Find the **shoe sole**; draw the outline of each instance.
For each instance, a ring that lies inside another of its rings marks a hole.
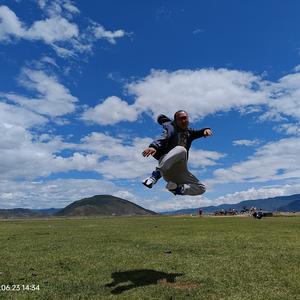
[[[168,191],[173,191],[177,189],[177,184],[170,181],[171,182],[168,182],[167,186],[166,184],[166,189],[170,190]]]

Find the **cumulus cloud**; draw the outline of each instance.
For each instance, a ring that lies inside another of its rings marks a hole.
[[[116,44],[116,39],[125,36],[127,33],[123,30],[117,30],[113,32],[105,29],[103,26],[95,22],[91,21],[91,25],[81,32],[77,24],[69,21],[75,15],[81,13],[69,0],[63,1],[58,0],[47,2],[42,0],[37,2],[42,10],[48,15],[48,18],[36,21],[30,26],[21,21],[13,11],[8,6],[0,6],[0,42],[5,43],[10,43],[14,40],[23,39],[34,41],[40,40],[49,45],[57,52],[58,56],[65,58],[76,57],[76,53],[91,52],[94,42],[100,39],[105,39],[112,44]]]
[[[217,161],[222,158],[226,156],[226,154],[219,153],[215,151],[195,150],[197,149],[191,148],[189,154],[189,161],[190,165],[194,168],[200,168],[198,167],[204,168],[207,166],[212,166],[217,165]]]
[[[63,41],[78,36],[78,28],[76,24],[71,24],[64,18],[58,16],[39,21],[34,22],[32,26],[27,29],[27,26],[22,22],[19,19],[14,12],[10,10],[7,6],[0,6],[0,19],[2,20],[0,24],[0,41],[11,42],[11,37],[28,39],[29,40],[42,40],[48,44],[52,43],[56,41]]]
[[[284,180],[290,178],[300,178],[300,163],[299,159],[300,147],[300,138],[291,138],[289,139],[283,139],[275,142],[271,142],[256,150],[253,156],[248,157],[248,160],[238,163],[227,169],[218,169],[213,172],[215,178],[208,180],[210,184],[236,182],[263,182],[279,180]]]
[[[148,165],[150,170],[156,163],[152,160],[146,160],[142,157],[141,151],[150,141],[137,138],[131,141],[126,141],[100,133],[94,133],[82,139],[80,143],[72,143],[64,142],[61,136],[51,136],[47,134],[38,135],[30,132],[21,126],[16,126],[0,123],[0,137],[1,141],[0,148],[0,179],[8,179],[12,180],[22,178],[29,180],[33,180],[39,177],[47,177],[54,173],[62,172],[66,173],[71,170],[86,171],[90,171],[97,172],[108,179],[117,178],[132,179],[146,174]],[[72,153],[68,156],[61,154],[65,149]]]
[[[60,41],[65,41],[78,36],[79,32],[77,25],[69,23],[69,21],[63,18],[57,17],[53,18],[40,21],[36,21],[27,31],[23,38],[31,40],[43,40],[47,44],[49,44]]]
[[[149,170],[156,168],[156,160],[144,158],[141,153],[151,142],[151,138],[133,138],[128,135],[118,138],[99,132],[94,132],[82,138],[79,143],[70,143],[63,140],[63,137],[46,134],[39,135],[29,131],[20,125],[4,124],[0,123],[0,138],[2,142],[0,145],[0,157],[4,158],[0,161],[0,178],[13,180],[20,178],[24,178],[32,180],[38,177],[47,177],[54,173],[62,172],[66,173],[71,170],[96,172],[108,179],[140,179],[149,174]],[[191,163],[194,168],[216,165],[218,160],[224,155],[216,152],[192,150],[191,153]],[[69,155],[61,154],[64,150],[68,150]]]
[[[31,128],[34,126],[41,126],[47,123],[48,119],[45,117],[31,111],[27,109],[19,107],[15,105],[8,104],[3,102],[0,102],[0,118],[2,125],[6,124],[9,126],[14,125],[18,126],[19,125],[25,128]],[[0,99],[6,99],[6,95],[1,93],[0,94]]]
[[[7,6],[0,6],[0,22],[1,20],[0,27],[0,42],[11,42],[11,36],[19,38],[20,37],[26,34],[26,29],[24,25],[18,18],[14,12],[10,10]]]
[[[263,80],[263,77],[254,75],[250,72],[224,69],[202,69],[200,70],[180,70],[173,72],[169,72],[165,70],[152,70],[150,75],[137,81],[127,84],[125,87],[129,95],[135,97],[135,102],[131,105],[127,104],[124,100],[113,98],[109,98],[102,103],[98,104],[95,108],[89,108],[88,107],[82,119],[96,119],[97,112],[103,113],[106,108],[119,103],[119,107],[115,107],[114,112],[117,116],[111,121],[107,118],[102,119],[101,124],[114,124],[118,121],[135,121],[140,113],[144,112],[150,115],[156,120],[157,115],[161,113],[172,116],[175,110],[183,109],[188,112],[192,121],[200,120],[207,116],[220,112],[224,113],[232,110],[236,110],[243,114],[255,113],[260,115],[258,119],[262,122],[268,120],[277,122],[287,120],[287,117],[293,117],[300,120],[300,105],[298,100],[300,95],[300,89],[299,85],[300,77],[300,73],[292,74],[282,77],[279,81],[274,83]],[[122,115],[123,109],[126,109],[127,114]]]
[[[115,138],[103,133],[94,132],[91,134],[81,139],[82,147],[87,151],[98,154],[101,159],[95,168],[94,171],[98,172],[107,178],[112,179],[118,178],[131,179],[146,175],[148,170],[154,169],[157,163],[153,160],[148,160],[142,157],[141,153],[150,143],[151,139],[147,138],[145,139],[137,138],[131,139],[130,137],[120,138]]]
[[[73,144],[63,142],[61,137],[45,135],[38,136],[33,134],[21,126],[17,126],[5,125],[0,123],[0,137],[1,141],[0,148],[0,178],[12,180],[22,178],[29,180],[33,180],[38,177],[49,177],[51,173],[66,172],[71,170],[86,171],[94,171],[98,163],[99,155],[95,153],[84,153],[80,152],[80,146]],[[66,149],[74,151],[68,158],[57,154],[61,152]]]
[[[111,194],[117,189],[114,183],[108,181],[89,179],[59,179],[52,181],[20,181],[0,180],[0,197],[1,207],[6,209],[18,207],[33,209],[50,208],[50,207],[63,208],[73,202],[87,197],[91,197],[95,195],[107,194]]]
[[[17,103],[22,107],[39,114],[55,117],[70,113],[75,110],[75,103],[79,100],[70,94],[70,91],[66,87],[59,83],[57,77],[48,75],[43,71],[24,68],[19,79],[19,84],[23,86],[28,90],[33,92],[33,94],[38,94],[38,97],[34,98],[30,98],[20,95],[14,93],[2,94],[2,97],[13,102]]]
[[[138,110],[132,105],[128,105],[127,101],[122,101],[119,97],[111,96],[93,108],[87,108],[84,112],[81,118],[82,120],[89,121],[103,125],[113,125],[121,121],[136,121],[138,116]]]
[[[212,69],[193,70],[181,70],[170,73],[164,70],[160,71],[152,70],[150,75],[138,81],[132,82],[126,86],[128,93],[136,98],[135,104],[127,105],[120,100],[119,101],[123,105],[115,108],[120,115],[125,107],[130,113],[128,118],[126,114],[123,115],[122,120],[135,120],[138,114],[145,112],[156,119],[157,115],[161,113],[172,116],[175,110],[184,109],[189,113],[192,122],[203,118],[207,115],[220,111],[231,111],[229,110],[265,103],[269,102],[266,93],[258,89],[253,89],[253,87],[258,85],[260,78],[249,72],[232,71],[225,69],[214,70]],[[102,111],[111,101],[105,101],[90,111],[100,110]],[[88,121],[89,115],[85,113],[84,118]],[[110,124],[106,117],[102,122]]]
[[[155,117],[161,112],[165,113],[169,115],[179,109],[184,109],[189,112],[192,121],[204,118],[206,115],[213,114],[218,111],[229,111],[233,109],[255,105],[262,103],[267,103],[267,99],[265,93],[258,89],[253,89],[260,82],[260,77],[256,76],[249,72],[244,72],[233,70],[221,69],[217,70],[211,69],[202,69],[197,71],[187,70],[181,70],[169,73],[165,70],[152,70],[151,74],[145,78],[127,85],[128,92],[136,97],[135,106],[145,111],[151,113]]]
[[[300,134],[300,122],[296,123],[281,124],[274,126],[274,129],[278,131],[279,132],[283,132],[288,135],[295,135],[299,136]]]

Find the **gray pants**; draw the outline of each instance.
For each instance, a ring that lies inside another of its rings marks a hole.
[[[205,185],[196,178],[193,174],[189,172],[187,165],[187,150],[181,146],[177,146],[168,153],[160,158],[159,163],[157,168],[161,171],[164,180],[168,182],[171,181],[175,183],[183,185],[184,189],[183,190],[183,195],[199,195],[203,194],[206,190]]]

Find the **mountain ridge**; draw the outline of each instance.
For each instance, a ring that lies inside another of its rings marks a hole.
[[[278,196],[270,198],[263,199],[249,200],[245,200],[235,204],[221,204],[216,206],[212,206],[202,207],[203,213],[215,213],[216,209],[220,210],[222,209],[227,210],[234,209],[239,212],[243,209],[244,205],[249,210],[252,206],[258,208],[258,209],[262,208],[263,211],[267,211],[271,212],[280,211],[284,212],[295,211],[300,211],[300,194],[295,194],[288,196]],[[159,213],[165,215],[170,214],[198,214],[200,207],[198,208],[184,209],[173,211],[163,212]]]
[[[0,218],[39,218],[55,216],[119,216],[142,215],[155,215],[159,214],[163,215],[174,214],[198,214],[199,208],[187,208],[175,211],[161,212],[157,213],[142,207],[127,200],[109,195],[95,195],[95,196],[75,201],[64,208],[60,209],[51,208],[49,209],[33,210],[20,208],[8,209],[0,209]],[[208,214],[216,212],[217,207],[220,211],[223,207],[226,210],[233,208],[240,213],[244,206],[249,209],[253,206],[264,211],[275,212],[275,211],[288,212],[300,212],[300,193],[288,196],[279,196],[271,198],[251,200],[245,200],[235,204],[223,204],[216,206],[201,207],[204,213]]]

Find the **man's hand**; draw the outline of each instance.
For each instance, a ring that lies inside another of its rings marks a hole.
[[[146,149],[142,152],[142,155],[145,157],[151,156],[150,155],[154,156],[156,152],[156,149],[152,147],[150,147]]]
[[[208,136],[213,136],[213,134],[211,130],[210,129],[206,129],[204,132],[204,138],[206,138]]]

